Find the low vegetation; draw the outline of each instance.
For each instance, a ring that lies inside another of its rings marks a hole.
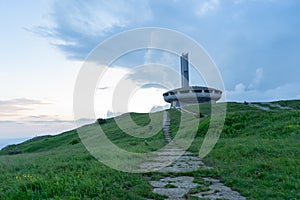
[[[201,177],[206,176],[212,176],[220,178],[222,182],[238,191],[249,199],[300,199],[299,189],[300,175],[300,101],[281,101],[276,103],[294,108],[294,110],[273,109],[269,111],[263,111],[245,104],[235,103],[228,103],[225,124],[219,140],[215,147],[204,160],[208,165],[213,166],[214,170],[204,171],[196,171],[188,174],[194,176],[196,182],[202,182]],[[151,192],[152,188],[148,182],[149,176],[160,178],[158,173],[139,174],[119,172],[110,168],[99,162],[92,156],[88,152],[83,145],[76,131],[72,130],[55,136],[45,136],[32,139],[21,144],[8,146],[0,151],[0,199],[163,199],[164,197]],[[93,124],[85,126],[87,129],[93,126],[100,126],[110,140],[119,147],[132,152],[147,152],[157,150],[165,145],[162,130],[150,138],[136,137],[126,134],[129,130],[144,135],[151,130],[161,126],[161,122],[155,121],[149,126],[150,118],[157,119],[163,113],[149,114],[130,113],[114,118],[103,120],[98,120]],[[200,110],[202,114],[196,136],[189,150],[197,154],[210,123],[209,112],[211,107],[207,105],[201,105]],[[178,110],[170,110],[172,122],[170,129],[172,137],[175,137],[181,114]],[[133,127],[127,120],[134,119],[137,125]],[[190,118],[189,123],[198,120],[197,116]],[[120,129],[118,122],[122,123],[126,126]],[[188,110],[193,111],[196,107],[190,106]],[[185,129],[188,134],[190,130],[187,125]]]

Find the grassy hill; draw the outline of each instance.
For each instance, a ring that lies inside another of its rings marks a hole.
[[[235,103],[227,103],[227,114],[224,127],[219,141],[213,150],[203,161],[215,168],[208,173],[212,176],[217,176],[227,185],[240,192],[249,199],[300,199],[299,191],[300,173],[300,101],[281,101],[275,103],[293,108],[295,110],[284,110],[275,107],[268,112],[245,104]],[[145,175],[120,172],[112,169],[97,161],[94,157],[90,155],[81,142],[77,132],[73,130],[54,136],[47,136],[35,138],[18,145],[10,145],[0,151],[0,199],[150,199],[162,199],[164,198],[151,192],[151,187]],[[157,150],[165,145],[162,131],[150,138],[139,138],[128,135],[119,128],[116,121],[126,124],[131,117],[140,127],[133,129],[130,124],[124,129],[144,135],[148,130],[157,127],[161,127],[161,122],[156,122],[153,127],[145,126],[150,122],[149,114],[128,113],[118,117],[109,119],[104,123],[100,125],[109,139],[118,146],[131,152],[147,152]],[[209,125],[210,120],[209,116],[210,106],[201,104],[200,109],[205,117],[201,118],[195,139],[189,150],[197,154]],[[176,110],[171,110],[171,134],[174,138],[180,119],[181,113]],[[98,123],[83,126],[82,130],[90,131],[97,127]],[[195,117],[190,117],[189,124],[197,121]],[[152,117],[160,117],[162,113],[155,113]],[[192,112],[196,108],[192,106],[188,108]],[[186,126],[186,131],[188,134],[190,127]],[[196,172],[204,175],[208,172]]]

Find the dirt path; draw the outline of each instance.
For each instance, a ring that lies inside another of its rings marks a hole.
[[[272,110],[268,107],[263,106],[258,104],[252,103],[248,103],[249,106],[255,107],[264,111],[269,111]]]
[[[141,167],[143,169],[149,170],[158,169],[157,172],[164,172],[162,177],[159,178],[159,180],[150,180],[150,184],[151,184],[153,188],[153,192],[159,194],[164,195],[169,199],[176,200],[187,199],[187,194],[196,198],[197,197],[200,199],[222,199],[245,200],[246,198],[242,196],[237,192],[226,186],[217,179],[210,177],[203,177],[201,181],[194,182],[195,178],[192,176],[181,176],[182,172],[190,172],[195,171],[200,169],[209,170],[213,168],[209,166],[206,166],[198,156],[194,156],[192,153],[178,148],[173,149],[165,149],[157,152],[157,154],[153,160],[147,162],[142,164]],[[164,126],[163,128],[165,137],[167,142],[171,140],[168,130],[170,125],[170,117],[166,110],[164,116]],[[171,164],[165,167],[160,169],[161,164],[164,163],[161,161],[173,160],[177,159],[177,160]]]
[[[293,108],[285,106],[281,106],[280,104],[268,102],[265,102],[261,103],[248,103],[249,106],[255,107],[262,110],[267,111],[274,111],[270,108],[277,108],[281,110],[294,110]]]
[[[274,108],[278,108],[282,110],[295,110],[292,108],[287,106],[283,106],[279,104],[275,103],[265,102],[261,104],[267,105]]]

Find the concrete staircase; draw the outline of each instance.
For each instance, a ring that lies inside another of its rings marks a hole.
[[[170,128],[171,119],[170,118],[170,114],[169,112],[165,110],[163,114],[163,132],[165,139],[166,143],[170,143],[172,140],[169,132]]]

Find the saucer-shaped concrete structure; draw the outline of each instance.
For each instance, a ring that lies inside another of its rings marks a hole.
[[[220,99],[222,95],[222,91],[220,90],[208,87],[198,86],[189,86],[189,79],[188,58],[188,54],[182,54],[181,59],[181,75],[182,87],[180,88],[174,89],[164,93],[163,96],[165,101],[171,104],[171,108],[176,108],[185,106],[193,104],[207,103],[208,104],[215,103]]]

